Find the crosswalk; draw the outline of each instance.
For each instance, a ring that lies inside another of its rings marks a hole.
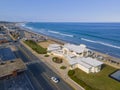
[[[36,61],[31,61],[24,63],[27,65],[38,63],[40,63],[40,61],[38,60],[34,60]]]

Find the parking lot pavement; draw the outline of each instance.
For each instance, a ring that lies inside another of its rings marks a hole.
[[[16,58],[14,54],[11,50],[10,48],[1,48],[0,51],[0,57],[2,61],[6,61],[11,60]]]
[[[14,77],[12,77],[9,79],[0,80],[1,83],[2,81],[3,87],[0,87],[0,90],[35,90],[32,84],[31,83],[31,82],[28,77],[25,73],[20,73],[18,76]],[[1,85],[0,84],[0,86],[1,86]]]

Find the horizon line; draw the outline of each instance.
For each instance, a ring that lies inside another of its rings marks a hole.
[[[22,23],[20,22],[25,23],[31,23],[29,22],[33,23],[37,23],[35,22],[42,23],[120,23],[120,20],[119,22],[115,21],[117,22],[113,21],[114,22],[103,21],[105,22],[99,21],[94,21],[96,22],[92,21],[6,21],[8,20],[4,21],[3,20],[1,21],[0,22],[11,22]]]

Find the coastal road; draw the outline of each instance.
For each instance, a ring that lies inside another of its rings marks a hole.
[[[35,80],[31,82],[33,82],[36,81],[34,82],[38,85],[39,85],[40,88],[44,90],[73,90],[73,88],[69,86],[66,82],[61,79],[60,76],[59,76],[55,73],[45,64],[41,61],[27,49],[22,45],[18,42],[16,43],[15,44],[18,49],[18,50],[19,51],[15,52],[16,56],[20,58],[26,63],[29,73],[31,73],[29,76],[28,74],[29,78],[33,78],[33,76]],[[49,78],[53,76],[55,76],[59,78],[60,80],[60,82],[56,84]]]

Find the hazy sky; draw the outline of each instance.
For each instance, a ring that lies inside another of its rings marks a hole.
[[[1,20],[14,21],[28,21],[51,22],[120,22],[120,0],[0,0],[0,22]]]

